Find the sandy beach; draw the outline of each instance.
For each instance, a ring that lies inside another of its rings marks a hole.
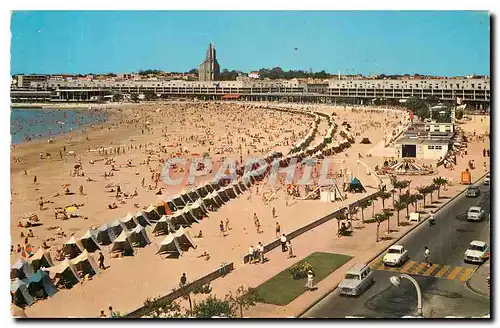
[[[22,218],[34,213],[43,225],[31,228],[35,235],[28,240],[35,252],[45,240],[53,259],[57,258],[57,251],[71,236],[80,237],[91,227],[97,227],[140,210],[185,190],[186,181],[176,186],[165,184],[162,176],[165,160],[177,157],[188,159],[207,153],[214,164],[213,173],[217,171],[225,158],[233,158],[240,163],[250,157],[257,157],[276,151],[286,154],[293,145],[307,134],[313,123],[312,117],[267,109],[272,106],[319,111],[329,115],[334,112],[333,121],[340,126],[344,121],[350,124],[355,143],[346,151],[331,157],[340,163],[330,169],[332,173],[340,171],[342,160],[348,175],[360,179],[369,193],[376,191],[378,180],[357,162],[361,155],[364,163],[372,169],[394,154],[393,148],[384,146],[394,131],[403,125],[403,111],[364,107],[355,109],[343,106],[251,103],[165,102],[161,103],[130,104],[105,108],[109,115],[109,122],[53,138],[51,144],[44,139],[18,145],[11,148],[11,243],[14,247],[11,257],[11,264],[18,260],[17,245],[23,245],[29,229],[17,227]],[[25,310],[29,317],[96,317],[100,310],[111,305],[123,313],[136,309],[148,297],[164,295],[177,285],[181,273],[186,272],[190,281],[218,268],[221,263],[233,261],[239,267],[249,245],[254,245],[259,241],[266,243],[275,239],[275,224],[279,222],[282,232],[291,231],[367,194],[348,194],[346,201],[333,203],[310,200],[290,200],[282,184],[272,188],[265,183],[261,183],[186,230],[192,238],[202,230],[204,238],[193,238],[197,248],[191,249],[178,259],[166,259],[156,253],[163,236],[154,237],[148,229],[152,243],[146,247],[137,249],[133,257],[110,259],[108,247],[103,248],[107,268],[91,280],[68,290],[62,290],[50,298],[36,303]],[[466,133],[479,135],[489,130],[489,118],[476,116],[472,120],[460,125]],[[56,218],[55,209],[77,204],[77,217],[64,220]],[[469,156],[475,156],[477,168],[482,170],[479,148],[489,148],[489,138],[485,138],[478,147],[472,147]],[[328,127],[324,118],[320,123],[312,145],[319,143],[327,133]],[[179,165],[171,177],[186,177],[190,161],[184,167]],[[411,177],[413,186],[419,186],[433,177]],[[219,223],[229,220],[226,236],[220,236]],[[460,171],[450,172],[440,167],[439,174],[458,178]],[[193,185],[200,185],[214,177],[209,175],[195,179]],[[261,234],[256,231],[253,215],[259,217]],[[361,138],[369,138],[372,144],[360,144]],[[211,256],[207,261],[199,256],[206,252]],[[116,197],[116,186],[120,186],[122,196]],[[425,164],[436,164],[432,161],[420,161]],[[272,207],[276,212],[275,218],[271,213]],[[115,203],[117,208],[108,209]]]

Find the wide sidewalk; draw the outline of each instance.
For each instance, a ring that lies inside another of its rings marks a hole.
[[[467,282],[467,286],[475,292],[484,296],[490,297],[490,289],[487,282],[487,278],[490,272],[490,262],[488,259],[484,264],[479,267]]]

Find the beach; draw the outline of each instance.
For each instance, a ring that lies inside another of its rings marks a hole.
[[[312,117],[269,109],[268,103],[258,103],[161,102],[157,103],[132,104],[99,110],[106,111],[106,119],[85,128],[55,136],[50,143],[44,138],[13,146],[11,150],[11,245],[23,245],[28,229],[17,227],[21,218],[35,214],[43,225],[32,228],[35,237],[28,240],[35,250],[45,241],[54,260],[58,250],[71,236],[80,237],[89,229],[135,213],[149,205],[180,193],[188,187],[184,179],[181,185],[172,186],[164,182],[162,175],[166,159],[178,157],[186,159],[186,166],[178,166],[172,176],[186,178],[191,158],[207,153],[214,164],[213,171],[217,171],[224,159],[233,158],[240,163],[249,157],[260,157],[274,150],[287,155],[289,149],[306,135],[313,123]],[[103,248],[107,268],[90,281],[59,292],[49,299],[38,302],[25,310],[29,317],[96,317],[100,310],[112,305],[124,314],[140,306],[146,298],[165,294],[178,284],[179,276],[185,271],[191,281],[214,270],[224,262],[235,262],[239,267],[249,245],[276,239],[274,226],[279,222],[282,232],[289,232],[366,195],[349,194],[345,201],[332,203],[288,198],[283,185],[271,186],[261,183],[228,203],[208,218],[186,229],[196,244],[196,249],[191,249],[178,259],[167,259],[155,253],[163,236],[152,237],[150,246],[137,249],[133,257],[109,259],[109,249]],[[355,143],[344,152],[331,156],[339,162],[330,172],[340,172],[342,161],[348,175],[360,179],[369,193],[377,191],[378,181],[366,168],[357,162],[361,155],[367,166],[373,168],[395,153],[385,145],[392,132],[403,125],[405,112],[393,109],[321,105],[271,104],[275,106],[299,109],[305,112],[312,110],[329,114],[339,126],[345,121],[351,125]],[[468,133],[489,131],[489,120],[476,119],[463,125]],[[77,217],[64,220],[56,218],[55,209],[78,204]],[[327,133],[328,127],[323,118],[311,144],[318,144]],[[229,220],[229,228],[225,237],[219,233],[219,222]],[[210,180],[214,175],[195,178],[193,185],[200,185]],[[411,177],[415,187],[428,181],[429,177]],[[254,215],[260,219],[262,232],[258,233],[254,225]],[[115,197],[117,185],[127,197]],[[18,255],[15,251],[11,253],[11,264],[17,260]],[[362,138],[368,138],[372,144],[360,144]],[[203,238],[193,238],[199,231],[203,231]],[[209,259],[199,257],[205,252],[211,255]],[[274,218],[271,212],[273,206],[278,214]],[[109,185],[116,186],[111,193]]]

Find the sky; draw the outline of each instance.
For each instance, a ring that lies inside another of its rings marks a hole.
[[[120,73],[151,69],[158,69],[170,72],[183,72],[197,67],[203,60],[209,43],[213,41],[221,69],[249,71],[278,66],[285,70],[308,70],[347,74],[425,74],[447,76],[475,74],[490,75],[490,31],[489,14],[484,11],[13,11],[11,18],[11,74],[98,73]]]

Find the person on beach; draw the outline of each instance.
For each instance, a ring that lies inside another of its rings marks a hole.
[[[106,269],[104,262],[105,259],[103,254],[102,253],[101,251],[99,254],[98,263],[99,261],[99,268],[103,270]]]
[[[102,311],[101,309],[100,313],[99,318],[106,318],[107,317],[103,309]]]
[[[275,218],[276,216],[276,211],[274,205],[272,208],[272,217]]]
[[[79,190],[80,195],[84,195],[84,191],[83,193],[84,189],[83,185],[80,185]]]
[[[219,225],[220,235],[221,237],[225,237],[224,230],[224,224],[222,220],[221,220]]]
[[[253,246],[250,245],[248,251],[249,261],[247,261],[251,264],[255,263],[254,262],[254,254],[255,250],[254,250]]]
[[[262,243],[263,242],[258,242],[259,259],[260,263],[264,263],[265,262],[264,253],[264,247]]]
[[[108,311],[109,309],[109,317],[112,318],[116,318],[117,316],[116,312],[114,312],[112,306],[109,306]]]
[[[228,231],[229,229],[229,220],[230,219],[226,218],[225,223],[225,231]]]
[[[289,241],[287,242],[288,254],[288,258],[292,258],[297,257],[293,254],[293,250],[292,246],[291,241]]]
[[[187,278],[186,273],[182,273],[180,280],[179,287],[183,287],[185,286],[187,282]]]
[[[36,185],[37,183],[37,176],[35,175],[33,180],[33,184]]]
[[[259,219],[257,218],[255,222],[256,230],[257,234],[259,234],[263,232],[259,229],[261,229],[261,225]]]
[[[275,232],[275,236],[278,237],[281,235],[280,229],[281,231],[280,225],[277,221],[276,223]]]

